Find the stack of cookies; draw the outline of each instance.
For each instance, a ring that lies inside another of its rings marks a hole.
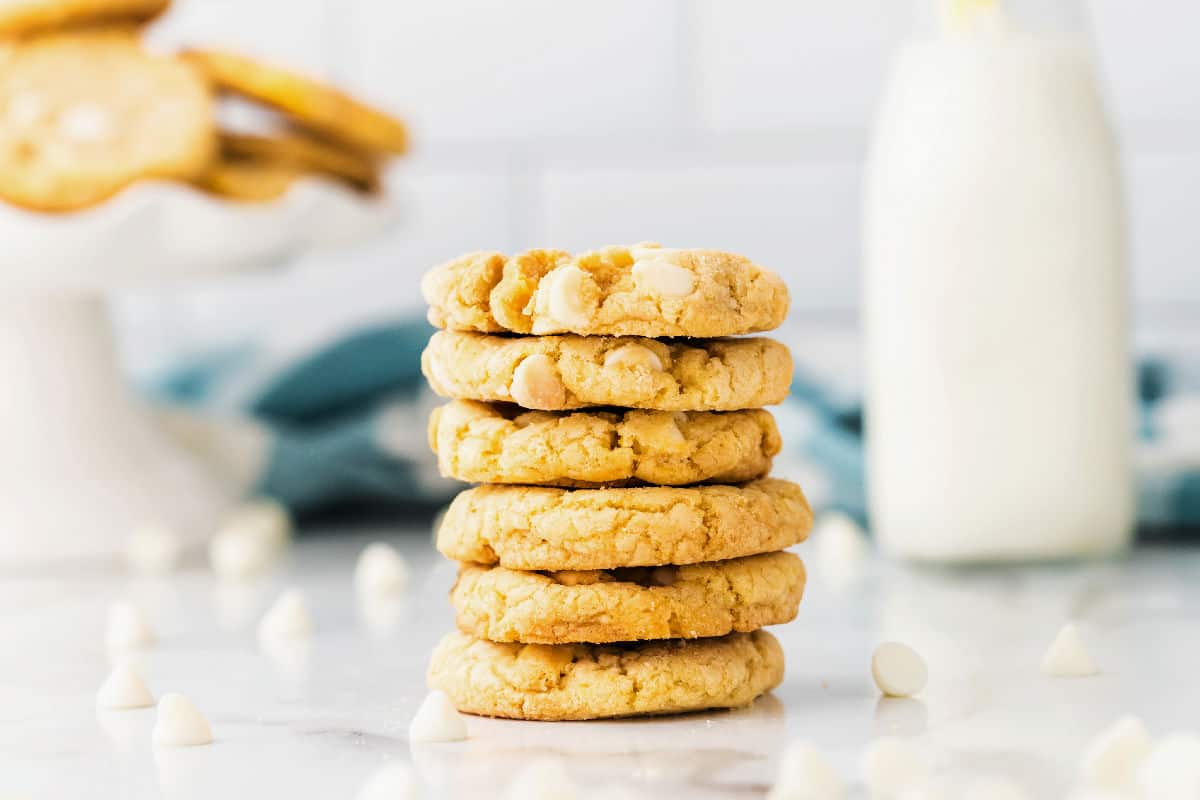
[[[670,713],[745,705],[783,680],[783,650],[763,626],[788,622],[796,613],[806,581],[802,561],[784,549],[806,538],[813,516],[798,485],[766,476],[781,444],[773,417],[759,407],[783,401],[792,376],[792,359],[783,344],[764,338],[722,338],[777,328],[787,314],[788,292],[780,277],[735,254],[643,244],[578,254],[541,249],[510,257],[497,253],[472,253],[429,272],[422,286],[436,332],[423,355],[423,372],[436,392],[453,400],[433,413],[429,435],[443,475],[482,485],[457,496],[437,532],[438,549],[462,564],[451,597],[459,630],[443,639],[433,654],[428,680],[464,712],[519,719],[562,720]]]
[[[401,121],[306,76],[225,51],[198,49],[176,56],[151,53],[141,42],[144,26],[168,10],[169,0],[23,0],[0,5],[0,200],[41,212],[67,212],[98,205],[140,180],[155,179],[183,182],[230,201],[267,202],[281,198],[300,177],[312,175],[335,180],[365,194],[377,191],[383,159],[406,150],[407,132]],[[236,95],[263,107],[256,130],[219,130],[217,94]]]

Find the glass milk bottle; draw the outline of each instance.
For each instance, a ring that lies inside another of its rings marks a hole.
[[[1040,3],[992,0],[928,1],[939,13],[932,31],[905,44],[897,55],[877,122],[866,175],[864,224],[868,477],[871,524],[884,551],[913,560],[978,562],[1052,559],[1109,554],[1129,544],[1133,524],[1132,443],[1132,370],[1129,351],[1125,216],[1113,136],[1101,99],[1082,4],[1051,0]]]

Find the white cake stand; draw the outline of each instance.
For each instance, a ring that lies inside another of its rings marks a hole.
[[[276,204],[254,205],[222,202],[184,186],[154,183],[135,186],[98,208],[69,215],[43,215],[0,206],[0,565],[111,558],[121,552],[133,527],[151,522],[174,526],[191,546],[201,543],[236,497],[236,488],[195,461],[156,428],[147,411],[139,407],[120,372],[108,316],[106,292],[118,288],[280,264],[311,250],[361,239],[384,228],[397,217],[395,204],[362,199],[336,185],[303,180]]]

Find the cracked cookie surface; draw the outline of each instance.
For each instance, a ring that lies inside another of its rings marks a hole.
[[[422,354],[422,370],[436,394],[457,399],[511,402],[532,410],[562,410],[596,406],[608,406],[669,411],[718,411],[748,409],[783,402],[790,385],[794,363],[786,346],[766,338],[665,341],[635,337],[575,336],[510,337],[451,331],[436,332]]]
[[[610,570],[531,572],[463,563],[450,597],[460,631],[490,641],[553,644],[580,642],[603,643],[657,639],[714,637],[788,622],[795,617],[805,587],[805,571],[801,558],[790,552],[775,552],[722,561],[680,566],[638,567]]]
[[[578,254],[548,249],[532,250],[509,257],[497,252],[473,252],[432,269],[422,280],[422,292],[429,306],[429,321],[437,327],[458,330],[534,334],[631,335],[649,337],[722,337],[765,331],[779,327],[788,312],[789,293],[779,276],[744,257],[716,250],[663,248],[649,243],[630,246],[615,246]]]
[[[556,412],[528,411],[509,404],[489,404],[476,401],[455,401],[435,410],[429,423],[429,438],[443,476],[476,483],[503,483],[582,487],[649,484],[682,485],[706,482],[737,483],[765,476],[782,443],[771,413],[759,409],[729,412],[669,412],[638,410]]]
[[[651,487],[575,490],[545,487],[485,485],[459,493],[449,508],[436,535],[440,553],[454,560],[526,570],[585,570],[640,566],[680,565],[728,559],[783,549],[804,540],[813,523],[811,508],[799,486],[786,480],[767,478],[735,486]]]
[[[495,643],[458,633],[448,634],[434,650],[427,676],[430,687],[444,691],[460,711],[487,716],[534,720],[578,720],[673,713],[745,706],[782,682],[785,658],[778,641],[765,630],[710,639],[660,641],[615,645],[532,645]]]

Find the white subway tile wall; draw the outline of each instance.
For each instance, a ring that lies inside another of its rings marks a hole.
[[[898,0],[505,0],[180,0],[158,36],[161,42],[224,42],[329,75],[412,121],[415,152],[397,165],[408,217],[385,241],[343,256],[320,284],[328,301],[315,310],[343,316],[412,311],[417,277],[432,264],[472,248],[585,247],[652,238],[673,245],[710,245],[738,250],[783,272],[793,290],[797,312],[853,318],[858,292],[860,169],[873,107],[881,92],[890,50],[906,31],[910,6]],[[1143,320],[1200,307],[1200,225],[1194,220],[1200,181],[1200,50],[1193,41],[1200,24],[1200,5],[1190,0],[1091,0],[1099,51],[1123,145],[1130,194],[1135,297]],[[307,293],[291,284],[316,279],[306,270],[270,279],[273,291]],[[178,323],[196,305],[179,297],[159,312]]]

